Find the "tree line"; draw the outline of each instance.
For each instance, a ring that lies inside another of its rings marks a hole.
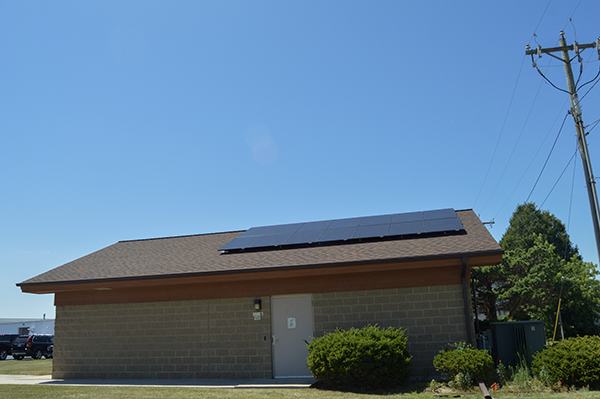
[[[485,316],[486,321],[504,321],[541,320],[545,322],[546,336],[552,339],[558,308],[559,298],[561,303],[560,312],[564,337],[590,335],[597,335],[600,331],[600,282],[597,278],[599,274],[595,263],[583,261],[576,245],[572,243],[564,225],[558,218],[549,212],[538,209],[534,203],[525,203],[519,205],[511,217],[509,226],[498,244],[505,250],[502,263],[498,265],[475,268],[471,271],[478,312]]]

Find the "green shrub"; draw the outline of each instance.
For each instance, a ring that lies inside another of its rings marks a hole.
[[[434,358],[434,367],[449,377],[451,381],[463,388],[466,388],[472,385],[477,381],[486,378],[495,370],[493,359],[486,350],[480,350],[474,349],[471,345],[464,343],[453,344],[456,349],[440,351]]]
[[[410,373],[410,362],[411,358],[406,348],[406,338],[403,330],[391,328],[381,329],[376,326],[367,326],[362,329],[338,330],[315,339],[308,344],[309,355],[307,360],[308,366],[314,377],[329,386],[346,389],[361,388],[386,388],[398,386],[404,382]]]
[[[548,384],[558,384],[559,382],[563,385],[575,387],[583,387],[588,386],[596,388],[600,387],[600,337],[596,336],[586,336],[582,337],[570,338],[547,347],[533,357],[532,368],[537,376],[543,381]]]

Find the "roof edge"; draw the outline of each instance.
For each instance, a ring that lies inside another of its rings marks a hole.
[[[167,274],[156,275],[134,276],[94,279],[76,280],[45,282],[36,282],[28,283],[26,282],[16,283],[16,286],[21,288],[25,287],[70,285],[107,283],[133,281],[146,280],[153,280],[177,278],[209,276],[224,275],[234,275],[273,271],[298,270],[306,269],[329,268],[347,266],[399,263],[420,262],[438,260],[460,259],[464,257],[471,258],[499,255],[503,255],[505,250],[491,250],[487,251],[480,251],[465,253],[460,253],[431,256],[393,258],[364,261],[342,262],[289,266],[274,266],[262,268],[239,269],[219,271]]]

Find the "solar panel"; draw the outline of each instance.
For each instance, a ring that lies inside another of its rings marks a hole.
[[[256,227],[251,228],[220,248],[219,251],[239,251],[249,249],[255,250],[305,245],[311,245],[352,242],[368,239],[391,239],[431,234],[447,234],[465,231],[454,209],[446,209],[352,218]]]
[[[456,214],[454,210],[455,209],[442,209],[438,210],[434,210],[421,212],[423,213],[423,219],[426,220],[433,220],[449,218],[457,218]]]
[[[284,245],[287,240],[292,237],[292,233],[288,233],[286,234],[281,234],[265,235],[260,238],[257,242],[252,245],[254,247],[260,247],[279,246]]]
[[[294,223],[296,224],[292,224],[280,225],[275,227],[268,233],[269,235],[276,234],[286,234],[290,233],[292,234],[296,232],[303,224],[304,223]]]
[[[240,249],[249,248],[253,247],[253,244],[257,242],[260,238],[260,236],[246,237],[242,235],[237,237],[219,249],[219,250],[224,251],[236,249]]]
[[[348,227],[350,228],[345,228],[329,229],[325,230],[317,242],[343,241],[344,241],[352,238],[357,227]]]
[[[325,220],[327,221],[309,222],[304,224],[298,231],[322,231],[328,228],[332,221],[330,220]]]
[[[369,238],[382,237],[389,236],[390,226],[389,222],[387,224],[359,226],[354,233],[352,238],[356,239],[361,238]]]
[[[363,217],[359,224],[360,226],[379,225],[389,224],[391,223],[392,215],[381,215],[379,216]]]
[[[462,229],[462,225],[458,219],[446,218],[445,219],[425,220],[425,227],[428,232],[441,232]]]
[[[314,230],[310,231],[299,231],[295,233],[286,241],[285,245],[306,244],[310,244],[318,241],[322,234],[324,230]]]
[[[269,233],[275,226],[266,226],[262,227],[254,227],[250,229],[243,234],[246,236],[261,236]]]
[[[415,222],[423,221],[423,212],[409,212],[411,213],[406,213],[396,214],[392,215],[392,223],[396,223]]]
[[[390,236],[401,236],[408,235],[421,234],[425,232],[425,226],[423,221],[411,221],[413,222],[397,223],[392,223],[390,227]]]
[[[328,228],[329,229],[350,228],[356,228],[359,224],[361,220],[361,218],[348,218],[350,219],[345,219],[333,220]]]

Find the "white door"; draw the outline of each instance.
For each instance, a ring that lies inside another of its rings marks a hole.
[[[305,341],[309,341],[313,335],[314,324],[313,320],[312,295],[300,295],[298,296],[273,296],[271,302],[273,342],[273,373],[275,378],[282,377],[313,377],[307,366],[308,349]]]

